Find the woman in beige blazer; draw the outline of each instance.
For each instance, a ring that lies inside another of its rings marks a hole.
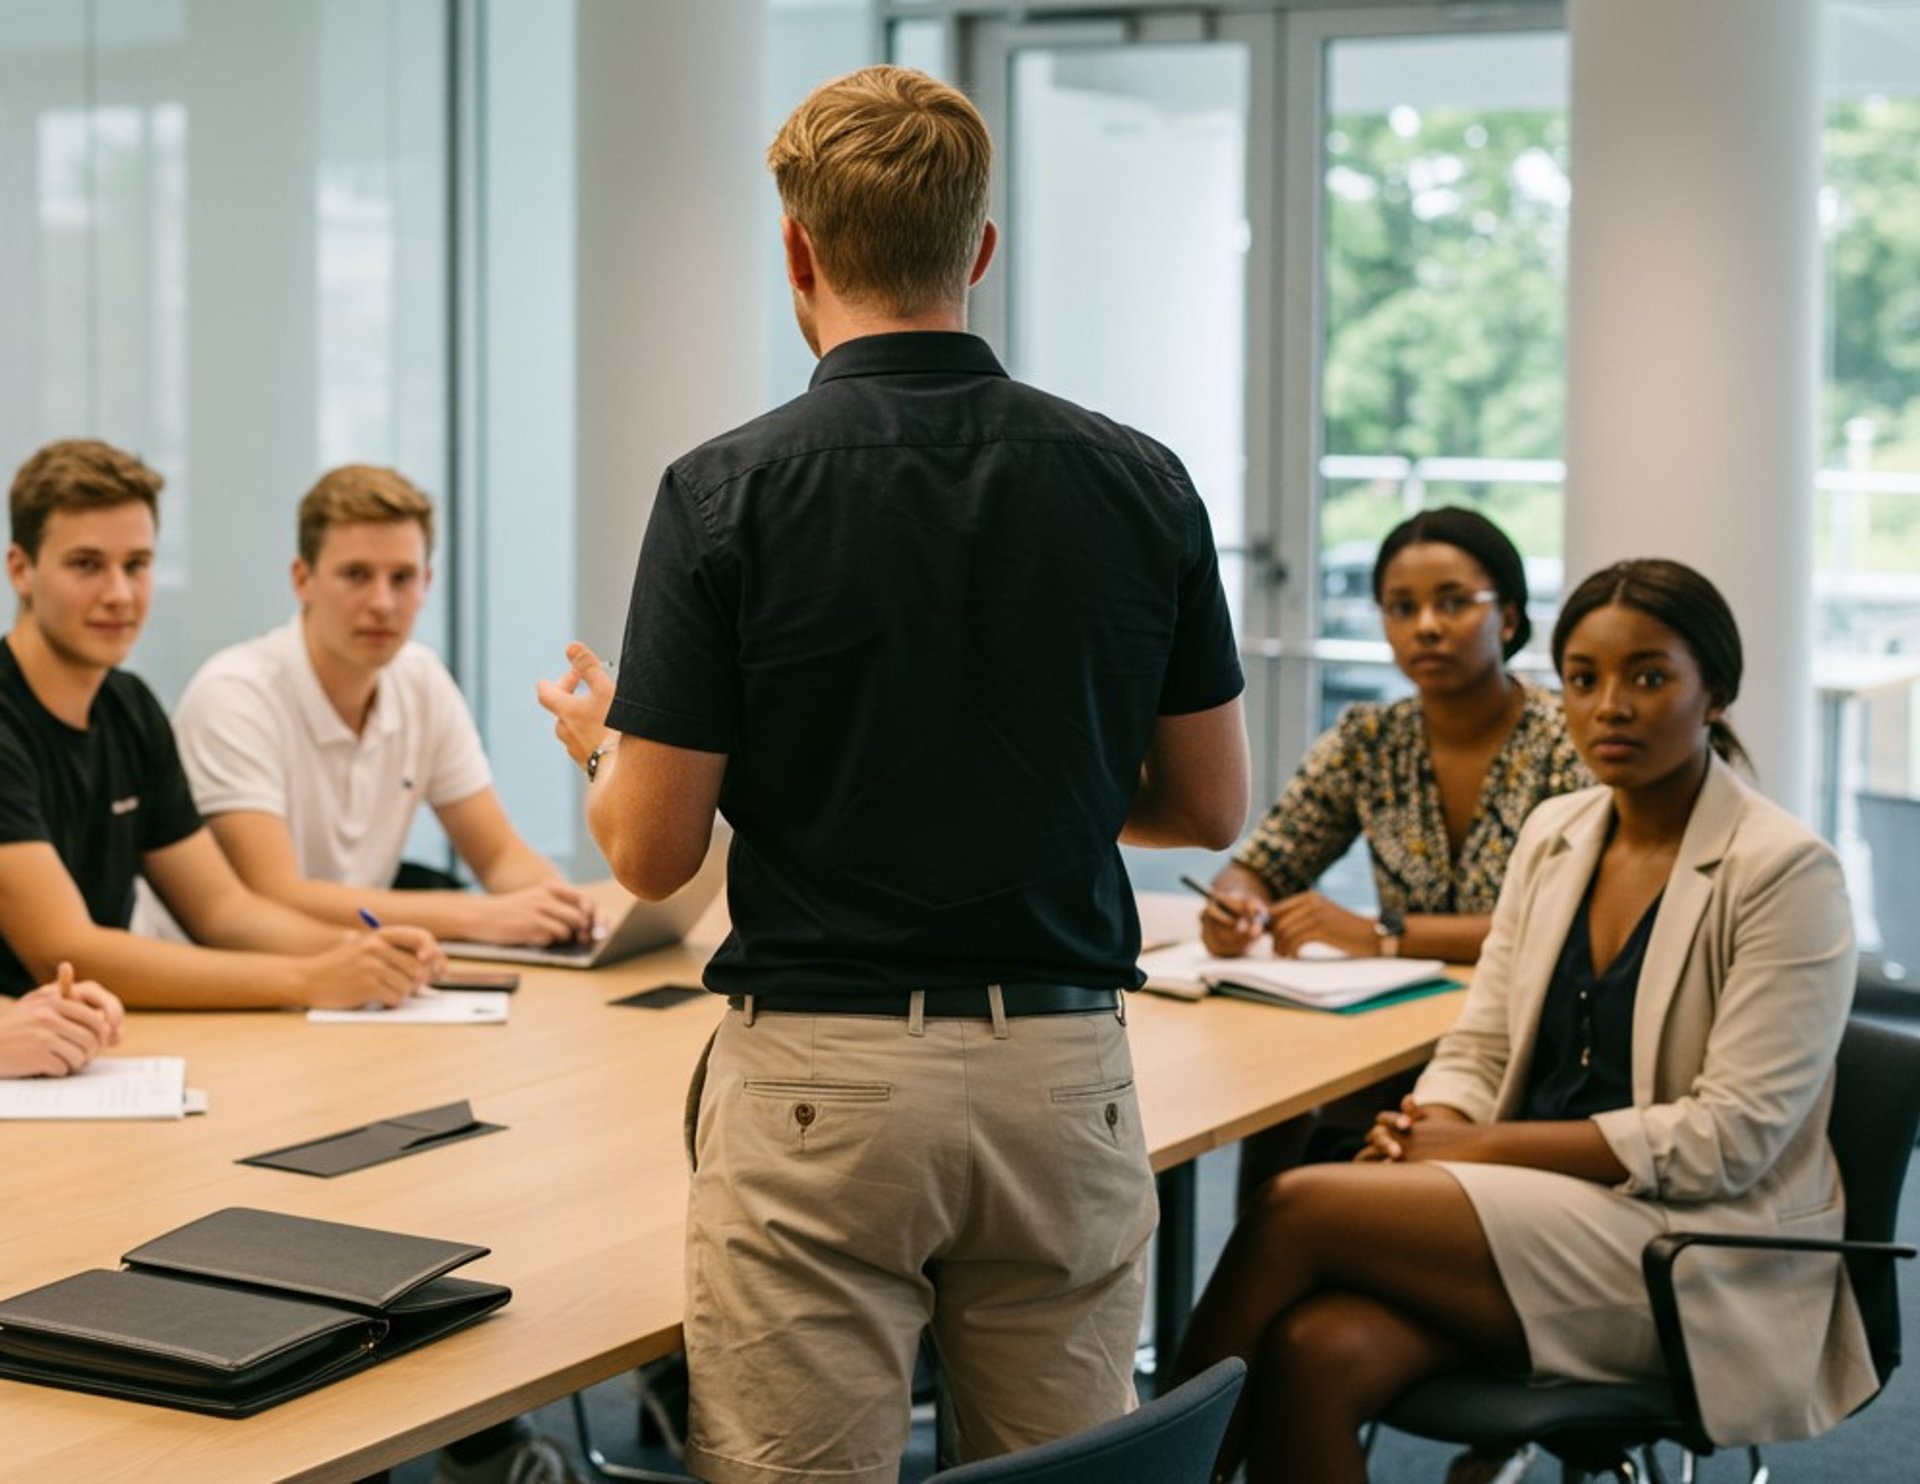
[[[1833,852],[1796,820],[1741,783],[1725,759],[1741,755],[1723,716],[1737,694],[1743,660],[1731,612],[1707,579],[1677,563],[1639,560],[1595,573],[1567,601],[1552,639],[1571,734],[1601,787],[1544,801],[1524,826],[1460,1020],[1401,1109],[1380,1115],[1360,1164],[1294,1170],[1270,1184],[1236,1230],[1195,1315],[1175,1370],[1184,1377],[1233,1352],[1254,1368],[1221,1465],[1247,1454],[1248,1478],[1343,1484],[1366,1478],[1355,1432],[1415,1380],[1471,1363],[1547,1379],[1631,1380],[1663,1372],[1639,1264],[1645,1242],[1669,1228],[1839,1237],[1845,1213],[1826,1129],[1835,1056],[1852,996],[1854,959],[1848,903]],[[1845,1272],[1833,1258],[1695,1249],[1681,1266],[1681,1297],[1707,1429],[1717,1440],[1749,1442],[1808,1436],[1843,1418],[1876,1384]]]

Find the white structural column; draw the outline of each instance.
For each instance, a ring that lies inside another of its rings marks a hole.
[[[626,0],[581,0],[578,13],[577,338],[576,438],[579,548],[576,614],[582,633],[619,637],[636,556],[659,476],[673,457],[761,411],[761,304],[765,245],[777,223],[760,113],[764,21],[762,0],[692,0],[639,4]]]
[[[1622,558],[1659,555],[1702,569],[1725,593],[1739,620],[1747,657],[1746,683],[1732,716],[1769,794],[1804,815],[1809,798],[1813,700],[1810,683],[1814,436],[1817,367],[1819,118],[1818,0],[1572,0],[1569,17],[1572,56],[1567,448],[1567,588],[1599,566]]]

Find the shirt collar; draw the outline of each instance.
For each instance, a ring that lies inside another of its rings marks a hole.
[[[808,385],[813,388],[832,380],[862,376],[937,373],[1006,377],[1007,373],[983,338],[968,333],[944,331],[907,331],[865,336],[840,343],[822,357]]]
[[[306,642],[302,615],[296,612],[287,624],[270,632],[268,639],[288,676],[295,702],[311,735],[322,745],[358,745],[369,737],[390,735],[399,729],[399,716],[388,684],[378,684],[366,728],[357,735],[335,710],[314,669]]]

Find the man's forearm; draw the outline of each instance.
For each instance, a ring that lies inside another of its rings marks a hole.
[[[282,955],[309,955],[324,952],[341,944],[341,929],[271,897],[249,889],[239,889],[202,911],[195,920],[181,922],[196,942],[214,948]]]
[[[37,979],[52,980],[60,958],[73,963],[78,976],[98,980],[130,1007],[168,1009],[243,1009],[294,1006],[306,1003],[303,961],[268,953],[232,952],[142,938],[121,930],[95,927],[80,940],[54,953],[45,951],[20,955]]]
[[[364,888],[301,877],[291,882],[255,889],[257,894],[290,908],[302,917],[349,931],[364,926],[363,910],[381,923],[419,927],[441,938],[458,939],[471,938],[487,908],[484,896],[449,890],[402,891]],[[339,938],[336,932],[320,948],[334,947]]]
[[[502,894],[520,890],[546,881],[563,879],[562,875],[549,860],[522,840],[518,840],[482,870],[476,867],[475,872],[483,889],[489,894]]]

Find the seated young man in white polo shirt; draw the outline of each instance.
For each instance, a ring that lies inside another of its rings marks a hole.
[[[501,805],[468,706],[437,655],[409,639],[431,579],[432,502],[393,469],[351,464],[326,473],[300,503],[292,585],[301,610],[286,625],[213,655],[191,681],[174,715],[175,731],[195,802],[241,877],[252,889],[327,921],[357,927],[363,915],[427,929],[440,937],[503,943],[557,943],[583,936],[593,928],[593,904],[516,832]],[[422,801],[434,810],[455,850],[486,892],[391,890],[416,808]]]

